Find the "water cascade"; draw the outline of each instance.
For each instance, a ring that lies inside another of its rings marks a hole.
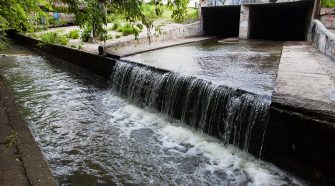
[[[270,99],[238,89],[234,89],[229,87],[216,85],[204,80],[195,77],[185,76],[176,73],[125,61],[117,61],[112,76],[112,89],[121,96],[126,98],[131,102],[139,106],[165,114],[167,117],[176,119],[197,129],[205,133],[218,138],[225,144],[232,144],[244,150],[257,155],[260,151],[262,140],[267,122]]]

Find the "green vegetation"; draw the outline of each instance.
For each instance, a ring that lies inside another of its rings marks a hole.
[[[74,39],[78,39],[80,36],[80,31],[76,29],[77,30],[73,30],[69,32],[67,36],[68,36],[68,38]]]
[[[321,5],[322,7],[335,8],[335,1],[333,0],[322,0],[321,3]]]
[[[15,144],[16,144],[17,136],[17,132],[13,130],[12,129],[9,136],[7,136],[6,141],[6,147],[8,148]]]
[[[32,32],[33,30],[34,25],[29,22],[29,14],[34,12],[36,14],[41,16],[46,14],[40,9],[40,5],[48,6],[48,2],[41,0],[1,0],[0,3],[0,37],[2,38],[6,35],[6,31],[11,29],[20,32],[28,32],[26,31]],[[6,40],[2,39],[0,39],[0,49],[4,49],[7,44],[6,45]]]
[[[66,36],[62,35],[57,32],[48,32],[50,33],[46,33],[40,36],[40,40],[41,39],[43,43],[42,45],[45,44],[54,44],[67,45],[67,44],[69,40]]]
[[[81,39],[83,42],[87,42],[91,40],[92,38],[92,28],[89,27],[85,29],[84,30],[81,35]]]
[[[2,36],[0,36],[0,51],[6,49],[8,44],[8,42],[6,38]]]
[[[124,37],[125,36],[133,34],[136,36],[138,36],[138,35],[142,29],[141,25],[132,25],[128,23],[123,26],[119,26],[117,30],[117,31],[122,33]]]
[[[74,13],[76,16],[76,22],[82,27],[86,29],[91,29],[92,36],[101,40],[105,41],[107,37],[107,32],[106,28],[108,20],[113,22],[122,19],[129,23],[139,25],[137,24],[141,24],[143,28],[144,26],[150,29],[153,25],[152,17],[159,16],[163,16],[164,9],[166,9],[161,0],[151,0],[151,7],[145,7],[145,5],[142,1],[138,0],[119,0],[111,1],[99,0],[101,1],[93,0],[82,0],[81,2],[85,5],[86,11],[84,12],[80,11],[80,5],[83,5],[79,3],[78,4],[78,0],[62,0],[69,5],[69,11]],[[189,2],[189,0],[168,0],[168,8],[172,11],[171,16],[176,22],[183,22],[183,21],[187,14],[187,6],[186,6]],[[115,17],[107,15],[107,12],[113,12]],[[130,29],[128,27],[125,32],[121,32],[125,34],[129,33]],[[136,30],[132,30],[136,36]]]
[[[151,0],[151,3],[145,4],[140,0],[116,0],[112,1],[102,0],[58,0],[68,5],[61,7],[53,7],[51,4],[54,0],[4,0],[0,2],[0,34],[1,38],[5,36],[7,30],[15,30],[19,32],[33,32],[46,29],[46,26],[39,26],[38,23],[57,25],[64,24],[61,20],[56,22],[53,17],[47,14],[42,10],[53,11],[59,11],[69,13],[74,13],[77,25],[84,29],[81,35],[81,39],[86,42],[95,39],[103,41],[109,38],[106,27],[108,21],[115,23],[112,29],[122,32],[122,35],[134,34],[136,37],[144,27],[148,28],[148,33],[153,25],[153,19],[159,18],[166,19],[171,19],[176,22],[183,22],[185,18],[192,17],[196,17],[194,12],[188,10],[186,5],[189,3],[189,0],[168,0],[167,6],[163,5],[162,0]],[[48,34],[43,34],[40,38],[43,43],[54,43],[63,45],[67,44],[68,40],[65,36],[57,33],[52,33]],[[75,31],[67,36],[73,40],[79,37],[79,32]],[[0,38],[0,50],[6,46],[6,40]],[[113,15],[107,15],[107,12],[113,12]],[[81,11],[84,6],[85,11]]]

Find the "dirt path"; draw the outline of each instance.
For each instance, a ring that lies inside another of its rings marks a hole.
[[[44,185],[57,185],[57,183],[52,175],[48,165],[41,152],[30,131],[19,112],[12,95],[10,91],[7,87],[2,77],[0,75],[0,185]]]

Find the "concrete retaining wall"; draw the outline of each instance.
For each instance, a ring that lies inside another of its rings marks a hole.
[[[312,22],[309,30],[308,41],[312,43],[313,46],[317,48],[320,52],[325,54],[335,60],[335,34],[334,34],[327,30],[327,29],[321,22],[317,20],[313,20]]]
[[[320,21],[324,24],[327,29],[335,29],[335,8],[321,8],[320,17]]]
[[[263,150],[262,159],[273,163],[277,166],[311,182],[311,185],[335,185],[334,173],[335,159],[335,149],[333,148],[335,143],[335,127],[334,129],[335,118],[324,116],[320,114],[309,111],[302,108],[292,107],[273,102],[270,109],[270,117],[268,126],[265,135]]]
[[[93,54],[62,46],[56,45],[51,45],[47,44],[41,47],[38,46],[39,41],[35,39],[25,36],[17,34],[12,34],[11,37],[16,40],[24,44],[29,46],[29,48],[34,48],[38,49],[37,52],[40,51],[47,53],[49,55],[56,56],[56,57],[66,61],[77,65],[92,72],[97,74],[105,78],[110,78],[115,62],[114,60]]]
[[[156,36],[151,36],[150,38],[151,42],[156,42],[170,40],[181,38],[186,38],[191,37],[202,36],[203,34],[203,30],[202,25],[199,21],[194,23],[183,25],[178,24],[175,26],[171,26],[168,28],[162,29],[160,34]],[[136,40],[133,36],[129,36],[129,39],[127,38],[124,40],[119,41],[121,42],[106,44],[105,48],[114,47],[120,47],[130,45],[138,45],[143,43],[147,43],[149,42],[148,37],[146,34],[141,34]]]

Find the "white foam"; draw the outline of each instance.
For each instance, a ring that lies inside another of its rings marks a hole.
[[[182,144],[190,144],[192,148],[188,148],[187,152],[179,152],[184,156],[193,156],[200,155],[208,159],[209,163],[203,168],[211,172],[220,170],[225,172],[228,177],[232,177],[238,183],[244,182],[246,178],[233,172],[236,170],[242,170],[246,175],[248,179],[253,181],[248,185],[281,185],[288,184],[286,180],[290,180],[293,183],[299,185],[304,185],[296,179],[288,175],[271,164],[259,160],[247,153],[239,151],[238,149],[232,146],[225,146],[217,140],[211,137],[177,122],[168,122],[166,118],[158,114],[151,113],[146,110],[128,104],[120,107],[115,111],[108,113],[113,117],[109,122],[118,127],[124,132],[122,134],[129,138],[132,131],[144,128],[149,128],[160,135],[159,140],[163,149],[164,148],[178,152],[186,149]],[[114,95],[112,99],[116,99]]]

